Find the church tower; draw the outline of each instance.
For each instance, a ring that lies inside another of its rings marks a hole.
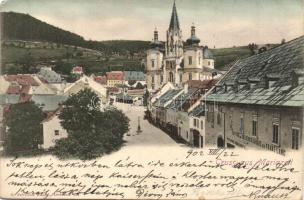
[[[166,57],[181,57],[183,53],[183,49],[182,32],[180,28],[179,20],[178,18],[175,0],[174,2],[169,27],[169,28],[167,31],[166,43],[165,47]]]
[[[146,77],[147,89],[150,91],[154,91],[161,87],[163,83],[163,70],[162,72],[163,66],[162,68],[163,60],[163,54],[161,50],[163,44],[159,41],[158,36],[158,32],[156,28],[155,27],[154,33],[154,37],[150,45],[151,48],[147,51],[146,68]]]
[[[171,17],[169,27],[167,31],[165,48],[165,52],[164,65],[165,66],[164,71],[166,82],[170,82],[174,84],[175,86],[179,86],[182,82],[182,67],[181,67],[183,56],[183,50],[182,31],[180,27],[175,0],[174,2]]]

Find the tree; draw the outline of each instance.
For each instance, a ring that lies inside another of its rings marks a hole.
[[[144,89],[146,87],[140,82],[137,83],[135,88],[138,89]]]
[[[9,153],[13,153],[17,151],[34,150],[38,149],[38,144],[40,144],[42,140],[43,133],[41,123],[44,117],[42,110],[32,102],[16,104],[11,105],[10,109],[7,115],[5,115],[5,123],[8,128],[6,140],[5,144],[7,149]]]
[[[92,159],[119,148],[123,143],[123,136],[129,129],[129,119],[119,110],[111,108],[107,108],[102,111],[100,109],[100,99],[91,89],[84,89],[77,93],[70,96],[63,104],[63,109],[59,116],[63,128],[67,130],[68,134],[68,138],[57,141],[54,149],[56,155],[60,158],[69,158]]]

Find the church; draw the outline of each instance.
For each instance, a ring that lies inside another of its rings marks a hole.
[[[200,39],[196,36],[194,24],[191,27],[191,35],[184,43],[180,26],[175,1],[174,3],[170,23],[166,35],[166,41],[164,42],[159,41],[157,28],[154,32],[154,37],[151,43],[151,48],[147,51],[146,66],[146,76],[147,88],[149,92],[153,92],[157,90],[165,84],[170,82],[177,87],[182,87],[182,84],[190,80],[201,80],[212,79],[212,76],[215,75],[214,62],[213,56],[207,46],[200,46]]]

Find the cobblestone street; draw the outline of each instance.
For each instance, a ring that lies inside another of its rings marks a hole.
[[[160,146],[158,145],[169,146],[184,146],[184,145],[176,143],[173,139],[171,139],[168,135],[158,128],[149,123],[148,121],[143,119],[144,115],[145,108],[141,106],[134,106],[129,104],[115,103],[114,105],[119,109],[123,110],[126,115],[130,118],[130,129],[129,133],[125,135],[126,144],[127,146],[134,145],[155,145]],[[138,116],[140,119],[140,124],[142,132],[138,134],[137,135],[138,120]]]

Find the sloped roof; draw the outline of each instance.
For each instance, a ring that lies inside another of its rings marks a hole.
[[[208,47],[204,47],[203,50],[203,58],[206,59],[214,59],[214,57],[212,53],[211,52]]]
[[[5,94],[0,94],[0,105],[11,104],[15,104],[19,102],[20,95],[18,94],[9,94],[11,95]]]
[[[49,83],[60,83],[61,81],[61,76],[51,69],[52,68],[46,67],[42,67],[38,73],[37,73],[40,79],[42,78],[42,82],[44,80],[48,82]]]
[[[126,81],[131,80],[145,80],[145,74],[143,72],[139,71],[125,71],[123,72],[124,74],[124,78]]]
[[[182,91],[180,89],[176,90],[175,89],[173,90],[169,90],[159,97],[153,104],[154,106],[163,107],[164,107],[165,104],[169,101],[173,99],[174,97],[175,96],[180,92]]]
[[[19,74],[17,75],[8,75],[4,76],[5,80],[9,82],[16,82],[20,85],[24,85],[39,86],[38,82],[36,82],[34,78],[29,74]]]
[[[168,108],[170,108],[176,110],[181,110],[181,109],[183,105],[189,97],[190,97],[198,90],[195,88],[189,88],[186,94],[185,92],[184,92],[178,95],[167,107]]]
[[[188,114],[195,117],[204,116],[205,114],[205,105],[201,103],[199,104]]]
[[[107,79],[108,80],[123,80],[124,76],[123,72],[121,71],[116,71],[114,72],[113,70],[112,72],[108,72],[106,73]]]
[[[217,87],[216,90],[207,97],[207,101],[214,101],[229,103],[256,104],[265,105],[290,106],[304,106],[304,83],[295,84],[295,78],[296,71],[303,71],[304,65],[304,36],[302,36],[289,42],[267,51],[236,62],[223,78],[219,81],[218,85],[223,87]],[[238,88],[238,83],[242,82],[242,80],[246,80],[255,84],[257,84],[253,87],[249,87],[249,83],[245,85],[242,89]],[[270,88],[266,86],[268,80],[273,80],[274,84]],[[229,84],[233,86],[229,91],[225,91],[225,85]],[[297,75],[302,75],[298,73]]]
[[[33,102],[39,106],[41,106],[43,111],[53,111],[57,109],[60,105],[61,103],[65,101],[68,97],[63,95],[33,95],[31,99]]]

